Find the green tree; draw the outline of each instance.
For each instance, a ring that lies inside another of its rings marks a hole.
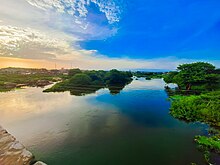
[[[69,79],[69,83],[72,85],[81,86],[91,85],[92,81],[92,80],[88,75],[84,74],[80,73],[82,74],[77,74]]]
[[[217,83],[219,78],[218,74],[215,74],[215,66],[214,66],[211,64],[203,62],[197,62],[195,63],[187,64],[183,64],[177,67],[177,72],[171,72],[164,76],[164,79],[166,83],[175,83],[180,87],[178,88],[183,88],[187,90],[191,90],[193,86],[196,89],[211,89],[215,86],[212,85]]]
[[[208,82],[209,76],[215,70],[215,66],[214,66],[211,64],[203,62],[198,62],[194,63],[188,64],[183,64],[177,67],[177,68],[179,72],[174,78],[174,80],[177,84],[184,85],[185,85],[185,89],[190,90],[193,85],[200,85]]]
[[[85,74],[87,74],[92,80],[94,85],[103,85],[104,83],[103,79],[104,75],[103,77],[102,72],[98,71],[86,71]]]
[[[175,83],[173,79],[174,79],[174,75],[175,76],[179,73],[176,71],[171,71],[173,72],[169,72],[163,76],[165,82],[168,83]]]
[[[111,70],[106,74],[105,78],[106,84],[111,86],[112,85],[119,85],[128,83],[131,79],[132,74],[124,72],[119,71],[115,69],[112,70]]]
[[[90,71],[89,70],[81,72],[79,69],[74,69],[70,71],[70,75],[74,75],[73,76],[69,76],[62,82],[56,84],[52,87],[44,91],[44,92],[69,91],[74,95],[80,96],[86,94],[92,93],[102,88],[107,87],[108,87],[112,94],[116,94],[120,92],[120,90],[124,88],[124,86],[131,82],[132,73],[130,72],[125,72],[116,70],[106,71],[101,70],[97,71],[94,70]]]
[[[83,72],[79,69],[77,68],[75,69],[70,69],[68,75],[72,77],[73,76],[77,74],[81,73]]]

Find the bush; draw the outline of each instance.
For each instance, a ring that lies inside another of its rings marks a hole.
[[[172,102],[170,110],[170,112],[173,116],[177,118],[182,119],[189,121],[199,121],[207,123],[213,125],[220,126],[220,91],[214,91],[216,92],[211,92],[197,96],[194,95],[188,96],[171,97]]]
[[[76,74],[76,75],[70,78],[69,81],[70,85],[78,86],[82,86],[91,85],[92,81],[92,80],[88,75],[84,74]]]

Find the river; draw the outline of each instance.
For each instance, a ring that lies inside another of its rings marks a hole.
[[[203,160],[203,155],[196,149],[196,145],[193,141],[194,136],[206,134],[207,130],[207,125],[196,123],[186,123],[173,118],[169,113],[170,102],[167,100],[168,96],[164,90],[164,83],[162,79],[147,80],[143,79],[139,79],[126,86],[118,95],[111,95],[107,89],[102,89],[93,94],[82,96],[72,96],[69,92],[59,93],[43,93],[43,88],[28,88],[4,93],[0,93],[0,124],[12,134],[32,152],[39,159],[51,165],[148,165],[188,165],[192,162],[199,164],[205,164]]]

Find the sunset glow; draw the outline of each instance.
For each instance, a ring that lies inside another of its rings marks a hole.
[[[70,68],[70,66],[64,65],[54,62],[50,62],[42,60],[23,59],[16,58],[0,57],[0,68],[13,67],[30,68],[42,68],[53,69],[58,68],[56,69],[65,68]]]

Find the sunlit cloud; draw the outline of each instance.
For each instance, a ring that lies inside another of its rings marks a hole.
[[[29,28],[23,28],[8,26],[0,26],[0,55],[3,56],[12,56],[24,58],[31,58],[33,59],[38,58],[42,59],[49,58],[56,58],[56,54],[53,53],[55,52],[64,54],[66,53],[69,46],[67,41],[63,40],[66,38],[61,39],[52,37],[36,30]]]
[[[88,6],[91,4],[89,3],[93,3],[98,6],[99,10],[104,13],[109,23],[112,23],[119,22],[120,18],[121,11],[121,7],[122,3],[119,2],[121,1],[99,0],[39,0],[26,0],[27,2],[36,7],[45,11],[50,10],[54,10],[61,13],[66,13],[76,18],[74,18],[80,25],[80,23],[78,19],[85,18],[87,17],[88,13]]]

